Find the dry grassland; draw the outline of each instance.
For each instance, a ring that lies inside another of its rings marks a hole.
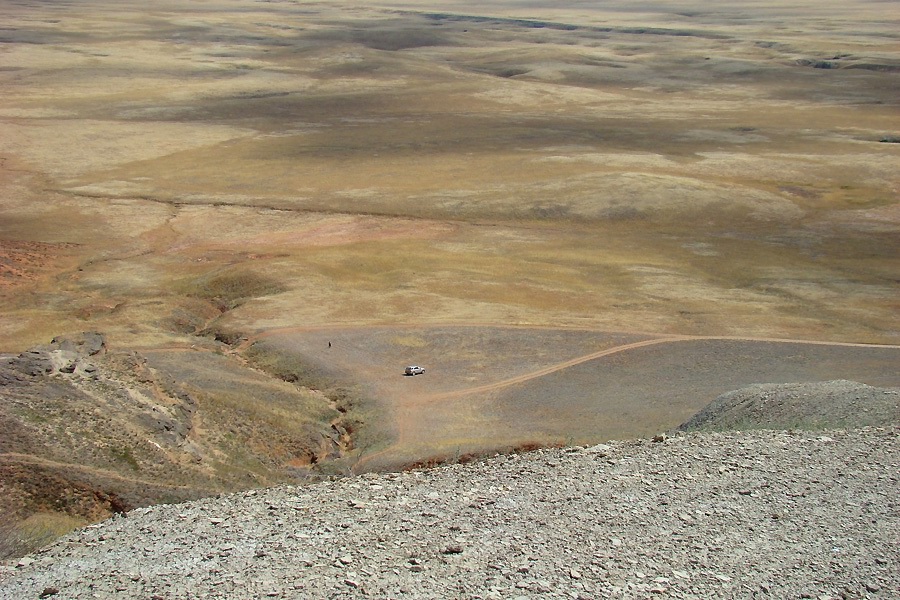
[[[276,280],[282,292],[248,302],[222,319],[228,327],[248,331],[296,324],[449,321],[544,323],[699,334],[737,334],[880,342],[896,341],[897,193],[900,146],[878,141],[897,134],[897,20],[886,3],[827,3],[672,7],[663,3],[536,5],[532,3],[317,3],[243,1],[194,4],[91,3],[53,6],[26,2],[5,6],[0,59],[0,149],[4,153],[3,234],[5,243],[77,244],[77,252],[47,250],[61,272],[46,282],[36,272],[39,302],[10,299],[1,320],[6,349],[22,348],[54,331],[93,326],[114,333],[119,343],[157,343],[173,335],[161,326],[174,311],[207,313],[178,292],[184,279],[248,270]]]
[[[898,255],[900,251],[900,15],[890,2],[626,2],[325,2],[220,0],[199,3],[110,1],[52,3],[25,0],[0,6],[0,351],[18,352],[66,331],[102,330],[113,348],[223,350],[222,344],[284,328],[402,324],[534,325],[535,340],[549,333],[537,327],[889,344],[898,344]],[[462,341],[441,351],[461,375],[473,361],[530,361],[515,344],[506,356],[466,357]],[[366,392],[364,352],[345,375]],[[389,403],[390,389],[371,393]]]

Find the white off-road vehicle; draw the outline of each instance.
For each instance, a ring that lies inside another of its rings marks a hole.
[[[405,375],[412,376],[425,373],[425,369],[423,367],[415,365],[405,367]]]

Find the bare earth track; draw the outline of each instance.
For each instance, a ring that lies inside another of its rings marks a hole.
[[[724,392],[751,384],[848,379],[885,387],[900,386],[900,346],[711,336],[654,336],[646,334],[488,326],[476,324],[408,327],[300,328],[267,331],[242,342],[243,349],[260,345],[317,365],[356,386],[386,408],[394,440],[383,448],[358,448],[354,471],[398,467],[424,458],[450,460],[455,456],[526,444],[549,445],[593,442],[650,435],[674,428]],[[426,366],[425,375],[405,378],[402,367],[408,363]],[[449,346],[457,352],[444,354]]]

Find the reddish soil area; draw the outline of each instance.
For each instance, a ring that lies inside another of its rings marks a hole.
[[[0,239],[0,290],[34,282],[42,275],[55,269],[61,257],[66,256],[71,248],[77,247],[77,244],[65,243],[48,243],[14,240],[6,240]]]

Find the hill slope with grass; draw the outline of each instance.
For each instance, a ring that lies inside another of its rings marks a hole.
[[[101,334],[90,333],[56,338],[53,342],[0,361],[0,555],[20,555],[70,529],[145,505],[184,500],[279,483],[305,481],[342,472],[341,459],[352,443],[348,431],[353,415],[350,396],[338,388],[311,389],[276,378],[224,354],[187,350],[121,351],[108,348]]]

